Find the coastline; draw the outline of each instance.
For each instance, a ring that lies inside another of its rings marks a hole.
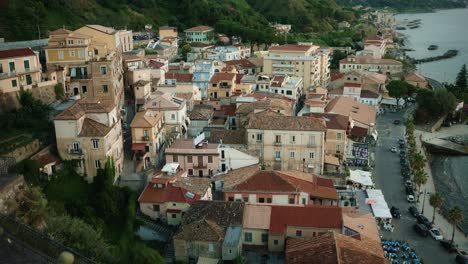
[[[426,159],[426,163],[424,169],[428,176],[427,183],[420,189],[432,193],[437,191],[435,188],[434,181],[431,164],[432,158],[431,154],[422,144],[422,137],[426,134],[433,134],[416,129],[415,132],[416,147]],[[436,226],[440,229],[445,238],[451,239],[453,225],[449,222],[447,218],[442,214],[440,209],[435,212],[435,222]],[[468,243],[467,234],[462,231],[457,225],[455,231],[455,240],[456,244],[458,244],[460,248],[467,249],[468,247]],[[427,201],[424,204],[424,214],[428,219],[432,219],[434,208],[430,205],[428,201],[429,197],[425,197]],[[422,208],[422,201],[416,204],[421,211]]]

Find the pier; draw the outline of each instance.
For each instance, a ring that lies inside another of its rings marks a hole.
[[[421,140],[425,146],[431,150],[431,152],[436,152],[449,154],[456,155],[468,155],[468,147],[461,144],[458,144],[451,141],[440,138],[435,137],[433,138],[426,138],[422,137]]]

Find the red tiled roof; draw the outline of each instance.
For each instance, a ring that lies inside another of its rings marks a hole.
[[[281,86],[286,78],[286,76],[274,76],[272,80],[272,85],[270,86],[275,87],[281,87]]]
[[[195,198],[191,199],[185,194],[189,191],[184,188],[180,187],[176,187],[169,185],[164,188],[155,188],[153,183],[149,183],[146,187],[140,196],[138,201],[141,203],[159,203],[172,202],[187,203],[191,204],[202,197],[200,195],[192,193]]]
[[[178,73],[168,72],[165,74],[165,78],[168,79],[176,79],[178,83],[179,82],[192,82],[193,74],[187,73]]]
[[[244,75],[245,74],[236,74],[236,81],[235,79],[236,84],[240,84],[240,82],[242,78]]]
[[[221,81],[230,80],[231,82],[234,78],[235,79],[236,74],[234,73],[215,73],[212,78],[211,77],[210,83],[217,83]]]
[[[34,51],[29,48],[22,48],[18,49],[14,49],[4,50],[0,50],[0,59],[12,58],[19,57],[31,56],[35,56],[35,55]]]
[[[274,46],[270,47],[269,50],[270,51],[297,51],[304,52],[309,50],[309,49],[313,47],[312,45],[306,45],[288,44],[284,44],[286,45]]]
[[[164,66],[166,64],[152,60],[150,60],[149,65],[150,67],[158,69]]]
[[[208,31],[213,30],[213,28],[208,26],[200,25],[202,26],[198,26],[190,28],[185,30],[185,32],[190,31]]]
[[[305,192],[313,196],[328,199],[338,199],[336,191],[330,179],[320,179],[316,175],[303,173],[295,171],[257,171],[249,177],[235,185],[225,191],[243,191],[255,193],[260,192],[264,193],[269,192],[273,193],[282,192],[290,193]]]
[[[179,213],[182,211],[179,209],[168,209],[167,208],[166,213]]]
[[[45,153],[47,154],[42,155],[35,159],[40,163],[40,164],[44,166],[48,164],[54,163],[55,162],[59,162],[59,159],[50,153]]]
[[[386,263],[380,243],[375,241],[360,240],[359,236],[348,237],[335,231],[326,233],[315,237],[297,238],[289,238],[286,240],[285,259],[285,264],[297,264],[302,263],[319,264],[382,264]]]
[[[343,220],[341,208],[337,206],[320,206],[312,205],[303,207],[293,206],[272,206],[270,221],[270,228],[269,232],[272,234],[285,234],[286,230],[288,226],[301,227],[327,228],[334,229],[342,229]]]
[[[227,66],[236,66],[243,69],[254,68],[257,66],[249,60],[247,59],[241,59],[239,60],[235,60],[227,61],[225,62]]]
[[[361,92],[360,97],[363,98],[378,98],[380,95],[379,94],[369,90],[361,90]]]
[[[344,85],[344,87],[361,87],[361,84],[359,83],[353,83],[345,82]]]
[[[225,106],[221,106],[221,111],[222,111],[228,116],[236,116],[236,105],[223,105]]]
[[[334,129],[347,130],[349,119],[349,117],[343,115],[327,113],[307,113],[303,115],[324,119],[327,129]]]
[[[344,73],[336,72],[331,72],[330,77],[331,81],[333,81],[343,78],[345,74]]]
[[[62,28],[59,28],[59,29],[49,32],[49,35],[57,35],[68,34],[72,32],[72,31]]]

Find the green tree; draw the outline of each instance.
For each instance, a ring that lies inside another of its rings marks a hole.
[[[102,236],[101,230],[94,229],[91,225],[87,224],[83,220],[66,215],[54,216],[48,219],[46,233],[52,238],[60,242],[97,261],[102,262],[109,263],[113,262],[113,258],[110,252],[110,246]]]
[[[190,44],[186,43],[188,44],[184,44],[181,49],[182,57],[183,55],[184,60],[187,60],[187,55],[190,51],[191,53],[192,48],[191,48]]]
[[[452,233],[452,237],[451,241],[453,242],[454,241],[455,231],[457,223],[461,221],[463,218],[463,213],[462,209],[458,206],[455,206],[451,208],[448,213],[448,219],[452,222],[453,228]]]
[[[412,167],[413,171],[418,171],[423,170],[425,166],[426,160],[422,154],[420,153],[422,152],[418,152],[411,156],[410,155],[410,160]]]
[[[458,74],[456,78],[456,80],[455,84],[461,91],[465,91],[468,87],[467,83],[468,75],[466,64],[463,64],[463,65]]]
[[[439,89],[434,92],[434,91],[423,89],[419,91],[416,99],[419,107],[423,109],[427,112],[431,113],[431,116],[436,117],[440,117],[441,115],[453,112],[456,106],[456,97],[450,92],[445,89]]]
[[[389,92],[389,95],[397,100],[397,107],[399,103],[399,99],[404,97],[407,93],[408,92],[406,83],[404,81],[396,80],[394,81],[392,81],[386,86]]]
[[[64,97],[64,91],[62,83],[57,83],[54,87],[54,91],[56,99],[57,100],[62,100]]]
[[[430,205],[434,208],[433,212],[432,223],[433,225],[435,221],[435,214],[437,209],[441,209],[440,208],[442,205],[444,200],[441,194],[437,192],[433,194],[431,194],[429,201]]]

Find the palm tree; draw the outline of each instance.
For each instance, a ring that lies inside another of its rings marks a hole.
[[[418,193],[417,202],[419,202],[420,194],[420,190],[422,185],[426,184],[428,175],[422,170],[417,170],[414,175],[414,181],[415,183],[418,187]]]
[[[412,167],[414,171],[421,170],[424,168],[426,160],[425,159],[423,155],[422,155],[421,152],[417,153],[413,156],[413,160],[411,162]]]
[[[430,197],[429,201],[430,205],[434,208],[433,213],[432,224],[434,224],[435,220],[435,215],[436,209],[440,208],[442,206],[444,199],[440,193],[437,192],[433,194]]]
[[[452,238],[451,240],[453,244],[454,239],[456,224],[462,220],[463,218],[463,213],[462,209],[458,206],[454,206],[449,210],[448,215],[449,220],[451,221],[453,225]]]

